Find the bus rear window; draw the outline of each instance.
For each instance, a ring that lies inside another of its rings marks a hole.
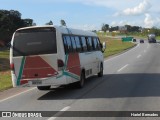
[[[14,37],[13,46],[13,56],[24,56],[33,55],[48,54],[52,54],[57,53],[56,36],[56,32],[54,28],[30,28],[32,29],[21,30],[16,32]]]

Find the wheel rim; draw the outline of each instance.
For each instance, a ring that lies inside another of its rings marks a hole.
[[[101,63],[101,66],[100,71],[102,75],[103,72],[103,68]]]

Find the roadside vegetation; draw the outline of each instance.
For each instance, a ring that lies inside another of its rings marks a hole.
[[[118,39],[106,37],[107,36],[102,33],[101,35],[99,32],[99,37],[101,42],[106,42],[106,45],[107,47],[104,53],[104,57],[106,58],[110,56],[118,54],[126,50],[135,46],[135,44],[131,42],[122,42],[122,40],[120,39]]]
[[[9,63],[9,50],[3,50],[5,51],[0,51],[0,91],[7,89],[12,87],[11,78],[10,70]]]
[[[0,72],[0,91],[7,90],[5,89],[12,88],[11,75],[10,71],[5,71],[7,72]]]

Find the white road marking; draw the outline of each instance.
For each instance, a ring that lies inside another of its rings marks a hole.
[[[138,55],[137,58],[139,58],[143,55]]]
[[[116,56],[112,58],[110,58],[104,61],[105,62],[106,62],[119,57],[122,55],[126,54],[131,51],[134,50],[139,47],[140,44],[137,45],[137,46],[132,49],[129,50],[123,53]]]
[[[66,111],[72,107],[68,106],[66,107],[65,107],[58,112],[54,115],[56,117],[51,117],[47,120],[54,120],[64,112],[62,111]]]
[[[7,98],[0,100],[0,102],[2,102],[12,98],[20,95],[26,93],[35,89],[37,88],[35,87],[33,88],[32,88],[23,92],[16,94]]]
[[[117,72],[119,72],[126,68],[129,64],[126,64],[126,65],[119,69]]]
[[[65,107],[59,111],[66,111],[72,107],[68,106],[66,107]]]

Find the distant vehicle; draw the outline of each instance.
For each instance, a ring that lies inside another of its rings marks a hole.
[[[131,40],[134,42],[136,42],[136,39],[134,38]]]
[[[27,87],[36,86],[40,90],[49,90],[51,86],[55,86],[66,85],[72,83],[76,83],[76,86],[80,88],[83,87],[85,79],[96,74],[100,77],[104,76],[103,75],[103,63],[104,65],[103,50],[101,49],[105,49],[105,43],[101,44],[97,35],[92,32],[56,26],[46,26],[38,27],[28,27],[19,29],[13,34],[10,51],[10,63],[12,79],[12,83],[14,87],[18,86],[22,86]]]
[[[144,43],[144,40],[142,39],[140,39],[140,43]]]
[[[155,34],[149,34],[148,37],[148,42],[151,43],[156,43],[156,38]]]

